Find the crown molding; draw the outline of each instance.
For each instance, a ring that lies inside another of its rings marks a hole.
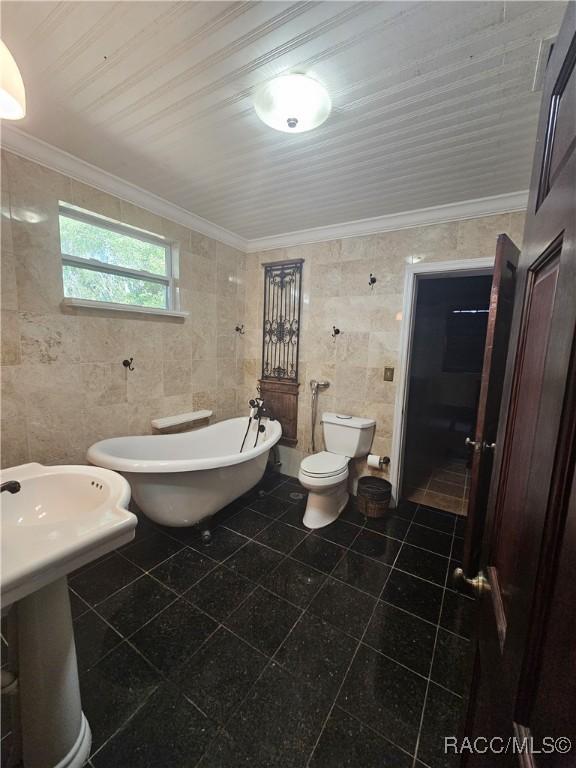
[[[151,212],[244,252],[247,248],[247,240],[240,236],[184,209],[179,206],[95,166],[61,149],[39,139],[12,126],[2,125],[1,146],[6,150],[126,201]]]
[[[338,239],[370,235],[390,231],[475,218],[517,211],[526,211],[528,201],[528,191],[519,191],[505,194],[397,213],[338,224],[314,228],[261,238],[248,240],[246,249],[248,253],[264,251]]]
[[[244,252],[252,253],[338,239],[376,234],[389,231],[474,218],[516,211],[526,211],[529,192],[522,191],[386,215],[254,239],[247,239],[188,211],[160,197],[14,127],[2,125],[1,145],[5,149],[147,210],[165,218]]]

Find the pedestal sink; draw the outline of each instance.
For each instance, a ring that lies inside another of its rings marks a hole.
[[[130,488],[125,479],[112,471],[90,466],[61,466],[47,467],[33,463],[1,471],[1,482],[18,481],[20,489],[18,493],[1,493],[0,517],[2,532],[2,555],[0,585],[3,611],[9,606],[10,670],[17,678],[15,746],[24,768],[80,768],[88,759],[91,743],[90,728],[82,712],[72,622],[66,578],[67,574],[132,540],[137,518],[125,508],[130,498]]]

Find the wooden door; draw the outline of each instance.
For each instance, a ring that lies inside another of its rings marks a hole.
[[[466,733],[470,737],[501,738],[509,745],[507,754],[475,754],[462,758],[465,766],[576,766],[576,514],[574,482],[576,451],[576,55],[576,6],[570,2],[546,74],[522,254],[519,262],[516,296],[503,400],[507,404],[500,420],[482,552],[482,568],[486,581],[476,581],[480,596],[477,654]],[[541,739],[567,737],[573,742],[569,753],[511,754],[510,739],[534,738],[534,747],[544,749]]]
[[[511,327],[517,269],[520,251],[507,235],[503,234],[497,238],[496,252],[488,318],[481,384],[474,437],[463,563],[463,573],[467,576],[474,576],[479,566],[482,532],[484,527],[502,395]]]

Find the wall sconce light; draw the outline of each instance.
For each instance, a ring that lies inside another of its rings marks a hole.
[[[240,325],[235,326],[235,330],[238,334],[243,335],[245,334],[244,325],[244,324]]]

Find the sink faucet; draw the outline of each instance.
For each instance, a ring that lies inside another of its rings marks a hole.
[[[17,481],[8,481],[1,484],[0,487],[0,492],[8,492],[12,494],[18,493],[21,489],[21,484]]]

